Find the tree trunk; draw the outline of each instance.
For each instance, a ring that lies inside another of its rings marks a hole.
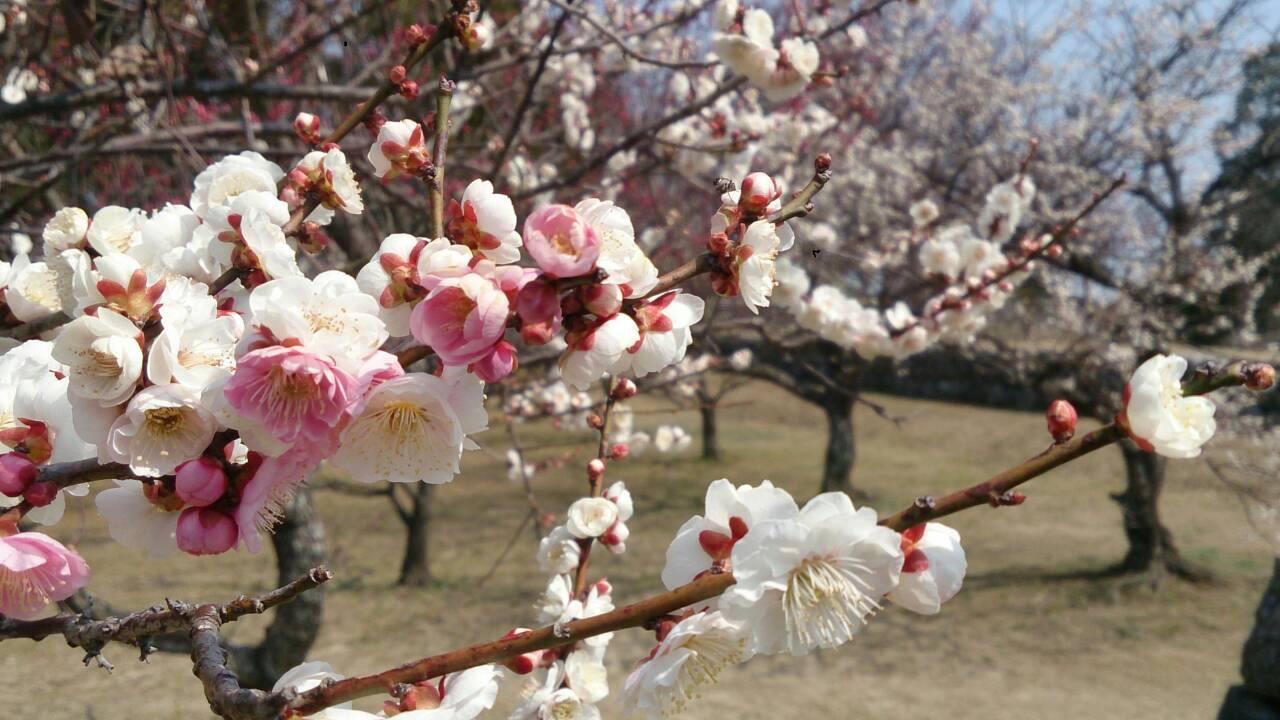
[[[253,646],[230,646],[232,666],[244,686],[267,690],[286,671],[304,661],[318,634],[321,624],[325,588],[321,586],[301,594],[293,600],[274,609],[275,616],[261,643]],[[271,538],[277,558],[277,586],[281,586],[306,574],[311,568],[323,564],[325,559],[324,530],[318,514],[312,503],[310,490],[304,486],[295,495]]]
[[[828,435],[821,488],[821,492],[840,491],[856,498],[859,494],[852,484],[851,475],[856,457],[856,449],[853,422],[853,396],[832,396],[826,397],[821,404],[827,419]]]
[[[721,456],[718,440],[717,429],[717,409],[713,400],[700,397],[700,403],[699,410],[701,418],[702,448],[702,458],[706,460],[719,460]]]
[[[412,491],[412,506],[405,521],[407,526],[407,535],[398,584],[405,586],[425,586],[430,580],[430,568],[428,547],[430,514],[430,499],[432,484],[420,483]]]
[[[1255,625],[1244,647],[1242,665],[1244,684],[1230,688],[1219,715],[1219,720],[1280,720],[1280,559],[1274,565],[1272,578],[1264,593],[1256,613]]]
[[[1163,457],[1144,451],[1127,439],[1119,444],[1125,463],[1127,484],[1125,491],[1111,496],[1122,508],[1124,529],[1129,545],[1126,555],[1116,569],[1123,573],[1169,573],[1188,579],[1197,579],[1201,574],[1190,567],[1180,554],[1169,531],[1161,522],[1158,510],[1158,500],[1165,480],[1166,462]]]

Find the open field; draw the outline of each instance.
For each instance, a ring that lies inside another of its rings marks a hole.
[[[1119,452],[1108,449],[1031,483],[1025,506],[998,510],[979,508],[953,519],[969,552],[969,578],[963,592],[937,617],[920,618],[890,607],[849,647],[804,658],[759,658],[731,672],[686,714],[692,718],[858,717],[1037,718],[1210,718],[1237,672],[1239,651],[1271,566],[1271,555],[1249,528],[1237,501],[1199,461],[1172,463],[1163,512],[1186,556],[1212,569],[1220,580],[1200,587],[1168,581],[1159,592],[1093,576],[1124,553],[1118,508],[1106,495],[1122,487]],[[382,498],[352,498],[328,491],[319,494],[335,578],[329,589],[325,628],[312,655],[349,674],[367,672],[463,643],[490,639],[533,618],[532,603],[546,582],[533,561],[533,535],[528,531],[494,577],[477,590],[472,584],[485,574],[527,511],[522,497],[504,477],[505,434],[498,428],[479,439],[487,449],[464,458],[465,474],[438,492],[432,538],[435,586],[423,591],[395,587],[403,529]],[[615,467],[609,479],[625,479],[635,496],[636,514],[625,556],[593,555],[592,569],[609,574],[621,603],[655,589],[667,543],[677,527],[700,508],[706,483],[723,475],[741,483],[768,478],[804,498],[816,489],[825,429],[821,414],[769,387],[755,384],[737,392],[720,418],[726,461],[712,464],[695,459],[696,446],[678,460],[649,453]],[[975,481],[1041,449],[1047,441],[1041,416],[878,397],[891,413],[907,418],[900,429],[859,407],[857,483],[882,511],[894,510],[915,496]],[[146,719],[207,717],[208,711],[185,657],[157,656],[144,666],[123,646],[108,651],[115,674],[81,667],[80,654],[53,640],[42,643],[10,642],[0,647],[0,671],[6,694],[35,695],[40,718]],[[98,576],[89,589],[120,607],[138,607],[167,597],[211,601],[268,588],[276,572],[270,557],[235,553],[211,559],[176,558],[151,563],[112,544],[92,509],[70,513],[53,534],[76,542]],[[584,483],[580,471],[561,469],[535,478],[539,499],[547,509],[563,509]],[[608,658],[616,692],[630,665],[648,649],[642,632],[618,635]],[[249,642],[266,624],[253,618],[228,626],[230,639]],[[524,430],[530,444],[572,437],[540,427]],[[510,707],[521,684],[505,685],[499,708]],[[642,429],[668,418],[640,413],[636,425]],[[622,713],[611,697],[602,708],[610,719]],[[687,428],[697,428],[691,413],[681,415]]]

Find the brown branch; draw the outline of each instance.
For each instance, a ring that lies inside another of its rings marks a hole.
[[[614,610],[600,615],[542,628],[518,636],[466,647],[416,661],[379,673],[349,678],[302,693],[289,703],[288,709],[304,716],[345,701],[378,694],[399,683],[411,683],[441,676],[486,663],[497,662],[526,653],[573,643],[601,634],[644,625],[649,620],[720,595],[734,582],[731,574],[710,574],[681,587]]]
[[[275,720],[285,705],[287,698],[282,694],[243,688],[234,672],[227,667],[228,654],[221,644],[219,635],[222,619],[215,605],[202,605],[194,610],[189,621],[193,672],[201,681],[206,699],[213,713],[229,720]]]
[[[23,639],[39,641],[53,635],[61,635],[68,645],[86,650],[85,662],[100,656],[102,650],[110,641],[140,647],[142,660],[151,652],[150,638],[184,630],[191,626],[198,610],[211,607],[219,623],[232,622],[251,614],[260,614],[271,608],[289,602],[303,592],[315,588],[331,579],[333,573],[322,567],[315,567],[306,575],[263,595],[255,597],[241,596],[225,604],[198,606],[180,601],[166,600],[166,603],[126,615],[93,620],[85,613],[63,613],[52,617],[29,621],[0,617],[0,640]],[[110,664],[99,660],[106,668]]]
[[[448,141],[451,124],[449,114],[455,84],[442,76],[439,83],[439,91],[436,96],[435,139],[433,162],[433,174],[430,187],[432,218],[433,238],[444,238],[445,190],[445,167]]]

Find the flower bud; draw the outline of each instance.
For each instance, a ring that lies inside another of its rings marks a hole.
[[[595,284],[583,288],[579,291],[585,308],[599,318],[610,318],[621,310],[623,298],[621,290],[616,284]]]
[[[505,667],[518,675],[525,675],[530,673],[540,665],[545,651],[539,650],[523,654],[509,659],[502,663]],[[527,628],[514,628],[504,635],[502,639],[516,638],[532,632]]]
[[[744,211],[757,215],[764,215],[769,204],[782,195],[781,190],[775,180],[767,174],[762,172],[752,172],[742,182],[739,205]]]
[[[595,430],[601,430],[604,426],[604,421],[603,417],[596,413],[592,413],[587,416],[586,421],[589,427]]]
[[[419,45],[427,41],[428,37],[427,31],[420,24],[413,24],[404,29],[404,40],[411,46]]]
[[[419,87],[417,82],[411,80],[407,80],[399,85],[399,94],[408,100],[412,100],[417,98],[419,91]]]
[[[237,541],[238,531],[235,520],[225,513],[207,508],[187,508],[179,517],[176,530],[177,545],[183,551],[193,555],[219,554],[232,548]]]
[[[294,118],[293,127],[298,137],[309,144],[314,144],[318,142],[320,138],[319,132],[320,126],[320,119],[312,113],[301,112]]]
[[[56,497],[59,491],[57,484],[51,481],[46,481],[42,482],[35,482],[28,486],[22,495],[24,500],[34,507],[43,507],[49,505]]]
[[[606,466],[603,460],[596,458],[592,458],[587,464],[588,477],[590,481],[595,482],[604,476]]]
[[[638,392],[636,385],[630,378],[622,377],[617,380],[611,392],[612,399],[619,401],[629,399],[635,396]]]
[[[391,68],[389,72],[388,79],[389,82],[394,85],[399,85],[405,82],[407,78],[407,68],[403,65],[398,65]]]
[[[1246,388],[1253,391],[1265,391],[1274,386],[1276,373],[1275,369],[1271,364],[1257,362],[1245,365],[1243,372]]]
[[[614,443],[608,452],[611,460],[625,460],[629,455],[629,446],[625,443]]]
[[[200,457],[177,466],[175,478],[175,492],[186,504],[197,507],[205,507],[218,501],[226,491],[228,484],[227,476],[221,463],[209,457]]]
[[[560,302],[558,292],[553,284],[543,279],[535,279],[525,284],[520,290],[516,299],[516,312],[525,323],[544,323],[558,318],[560,314]]]
[[[1057,399],[1050,404],[1046,412],[1048,430],[1056,443],[1062,443],[1072,438],[1075,432],[1078,416],[1077,412],[1070,402],[1063,399]]]
[[[0,456],[0,494],[12,497],[21,496],[38,477],[39,472],[37,466],[26,457],[19,453],[10,452]]]

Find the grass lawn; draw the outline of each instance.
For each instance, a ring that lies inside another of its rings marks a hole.
[[[964,590],[939,616],[924,618],[890,607],[852,645],[802,658],[762,657],[732,671],[685,714],[693,718],[859,717],[1036,718],[1210,718],[1238,672],[1239,653],[1272,563],[1270,552],[1249,528],[1237,499],[1199,461],[1171,462],[1163,514],[1185,554],[1217,573],[1216,583],[1193,586],[1170,580],[1158,590],[1095,576],[1125,551],[1118,508],[1107,495],[1122,488],[1120,452],[1108,448],[1024,486],[1030,499],[1018,508],[972,510],[952,519],[965,540],[970,572]],[[505,433],[499,427],[478,439],[486,449],[466,456],[463,475],[438,491],[432,537],[434,586],[416,591],[395,587],[403,530],[383,498],[354,498],[330,491],[318,493],[335,580],[330,583],[324,628],[311,655],[348,674],[369,672],[465,643],[487,640],[533,620],[532,604],[546,582],[532,558],[536,544],[529,530],[491,580],[476,588],[527,511],[523,496],[504,476]],[[626,479],[637,507],[625,556],[593,553],[592,570],[609,576],[621,604],[656,589],[666,546],[679,524],[701,509],[706,483],[723,476],[742,484],[768,478],[804,499],[816,490],[826,429],[821,413],[766,385],[752,385],[735,392],[720,419],[725,461],[710,463],[696,459],[696,444],[683,458],[646,454],[612,467],[609,480]],[[859,407],[856,483],[882,512],[894,511],[914,497],[974,482],[1042,449],[1048,441],[1041,416],[875,396],[903,422],[900,428]],[[126,646],[107,648],[115,673],[81,667],[81,653],[53,639],[40,643],[13,641],[0,645],[0,670],[7,699],[34,697],[38,718],[160,719],[208,717],[208,711],[186,657],[156,655],[144,666]],[[119,607],[136,608],[168,598],[216,602],[270,587],[275,573],[272,557],[235,553],[213,558],[179,557],[153,562],[113,544],[91,505],[76,504],[52,534],[77,544],[96,573],[90,590]],[[540,503],[560,511],[586,486],[577,462],[534,479]],[[609,655],[612,685],[619,694],[626,671],[648,648],[646,633],[633,631],[616,636]],[[561,443],[532,457],[565,453],[564,440],[580,437],[579,458],[587,458],[590,436],[553,431],[544,424],[523,429],[526,444]],[[266,619],[252,618],[227,626],[232,641],[251,642],[265,628]],[[502,717],[518,696],[521,680],[507,681],[493,717]],[[658,414],[637,413],[639,430],[671,419]],[[612,697],[602,705],[606,718],[622,715]],[[696,432],[693,413],[681,413],[678,420]],[[356,706],[375,711],[371,699]]]

